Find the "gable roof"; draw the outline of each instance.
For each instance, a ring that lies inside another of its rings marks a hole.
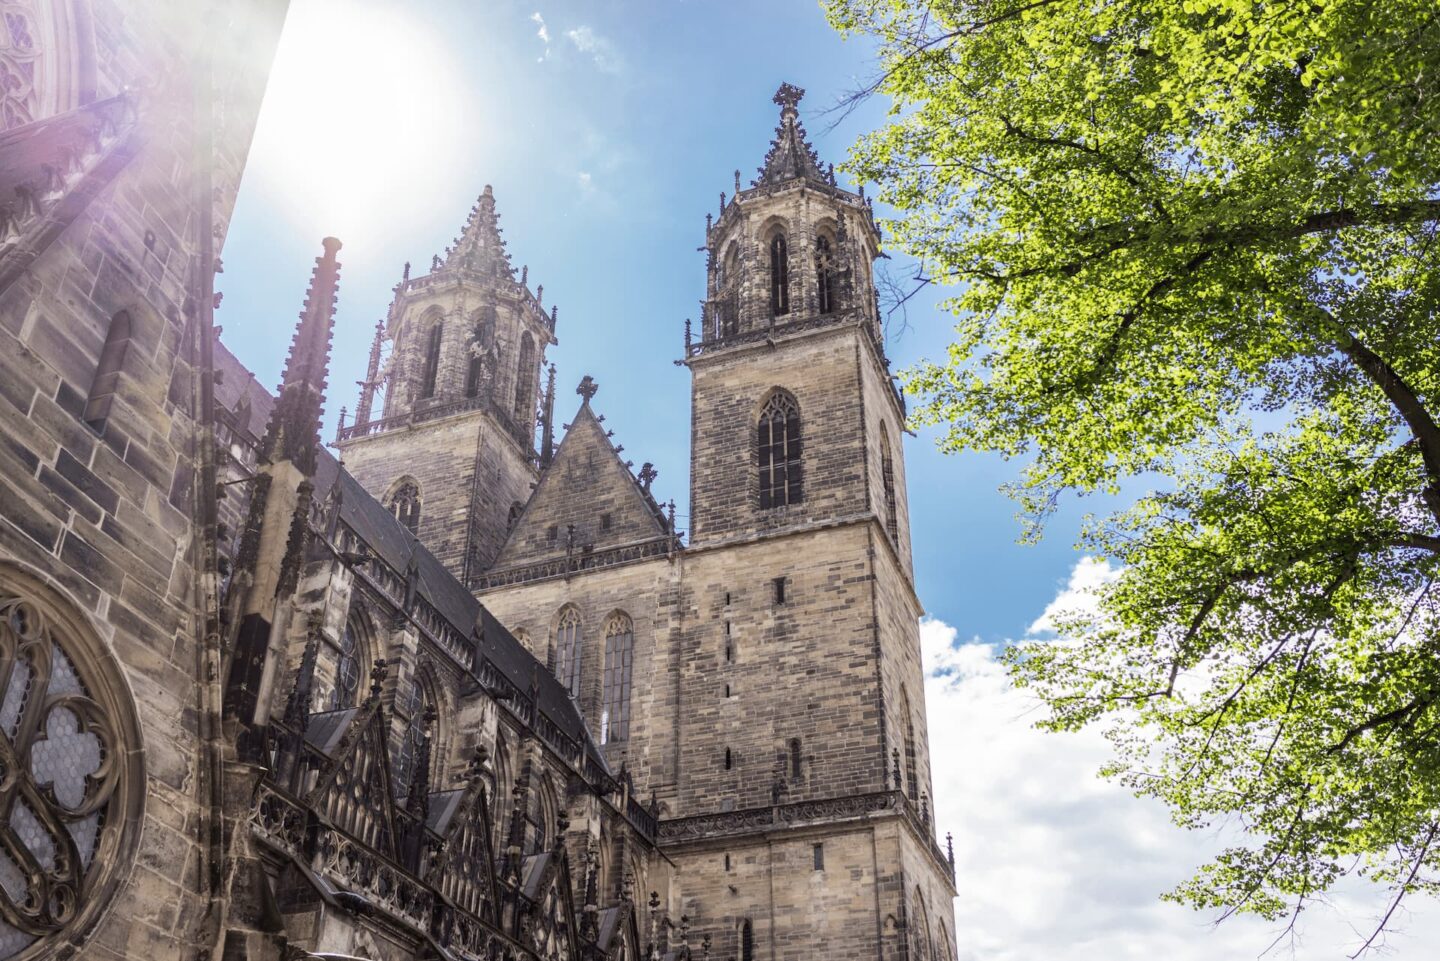
[[[591,407],[588,395],[579,409],[490,570],[499,571],[570,557],[578,558],[621,546],[655,542],[670,539],[669,521],[651,494],[641,486]]]

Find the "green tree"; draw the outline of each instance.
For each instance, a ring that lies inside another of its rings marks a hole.
[[[876,91],[894,101],[886,126],[860,139],[849,166],[900,213],[887,226],[893,244],[919,258],[925,279],[955,284],[956,337],[947,358],[906,372],[918,424],[947,424],[943,448],[990,450],[1025,461],[1014,487],[1033,538],[1063,493],[1154,488],[1121,514],[1089,522],[1082,544],[1124,566],[1095,617],[1066,624],[1071,642],[1023,646],[1011,652],[1013,676],[1047,703],[1050,729],[1106,724],[1118,753],[1110,774],[1169,805],[1179,825],[1240,824],[1246,835],[1168,896],[1198,907],[1290,919],[1343,875],[1357,873],[1391,889],[1390,912],[1405,893],[1440,889],[1440,428],[1440,273],[1440,6],[1433,0],[990,0],[927,4],[909,0],[828,0],[827,13],[842,32],[873,37],[881,54]]]

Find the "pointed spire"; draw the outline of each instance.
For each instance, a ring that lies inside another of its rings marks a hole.
[[[342,245],[338,238],[328,237],[322,241],[324,254],[317,259],[306,300],[294,336],[276,401],[262,445],[262,455],[269,461],[290,460],[306,477],[314,474],[319,441],[319,426],[324,407],[339,270],[336,254]]]
[[[772,100],[781,107],[781,118],[776,133],[754,186],[776,184],[795,179],[806,178],[822,183],[826,182],[814,149],[809,143],[804,129],[799,119],[798,102],[804,97],[804,89],[783,82]]]
[[[357,428],[368,425],[372,416],[375,393],[379,385],[379,375],[384,336],[384,320],[377,320],[368,361],[366,379],[360,383],[361,391],[357,407],[355,424]]]
[[[542,415],[542,441],[539,465],[543,468],[548,466],[553,458],[554,448],[554,409],[556,382],[556,366],[552,363],[548,370],[546,390]]]
[[[443,263],[444,269],[461,269],[513,280],[514,271],[499,228],[492,186],[487,184],[470,213],[460,235],[446,252]]]

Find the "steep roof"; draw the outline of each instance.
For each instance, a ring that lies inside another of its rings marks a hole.
[[[487,184],[471,210],[461,234],[447,250],[444,262],[445,268],[460,268],[513,281],[514,271],[500,230],[492,186]]]
[[[798,102],[804,97],[804,90],[788,83],[783,83],[772,100],[781,107],[781,117],[769,150],[752,186],[773,185],[796,179],[809,179],[824,183],[831,183],[821,168],[819,159],[799,119]]]
[[[590,403],[589,394],[585,398],[491,569],[497,571],[570,556],[577,557],[610,549],[669,537],[669,525],[664,512],[627,466]],[[587,376],[581,391],[594,385]]]

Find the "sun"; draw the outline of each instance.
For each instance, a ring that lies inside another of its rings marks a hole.
[[[259,187],[284,210],[294,226],[316,235],[335,234],[351,245],[412,222],[425,210],[453,195],[473,168],[477,98],[467,95],[468,82],[448,45],[407,7],[382,5],[368,0],[295,0],[289,8],[247,167]]]

